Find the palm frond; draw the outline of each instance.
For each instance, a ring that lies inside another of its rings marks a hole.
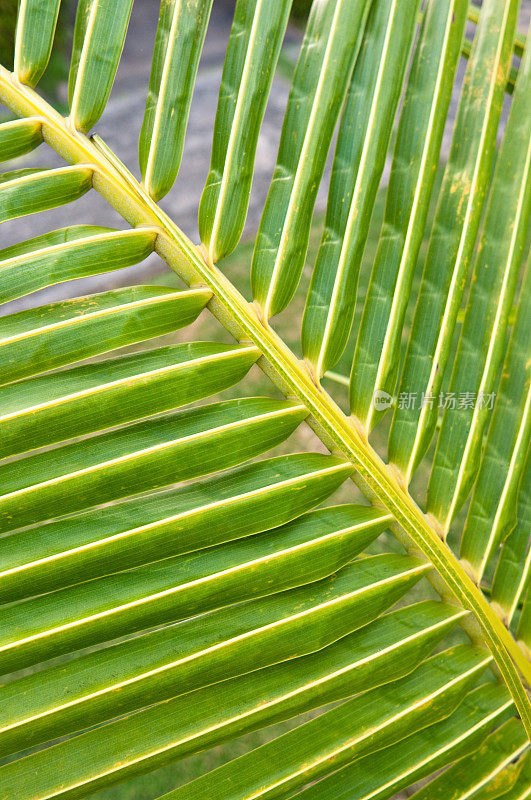
[[[529,786],[531,591],[529,584],[529,280],[526,253],[529,212],[529,47],[516,30],[519,0],[485,0],[480,11],[459,0],[400,3],[395,0],[314,0],[295,69],[277,156],[250,269],[252,303],[216,264],[234,249],[244,229],[259,137],[291,6],[290,0],[236,2],[219,95],[210,167],[199,210],[201,246],[196,246],[156,203],[176,181],[212,0],[162,0],[139,150],[142,184],[91,129],[105,111],[126,34],[133,0],[79,0],[69,81],[70,117],[64,118],[34,91],[50,55],[59,4],[56,0],[25,0],[20,4],[14,74],[0,66],[0,99],[19,119],[0,124],[0,160],[25,157],[0,176],[0,222],[49,211],[84,196],[85,209],[98,192],[127,222],[123,230],[79,222],[58,230],[39,217],[42,234],[0,250],[0,302],[20,305],[0,309],[0,795],[18,800],[84,797],[185,757],[281,722],[281,735],[170,792],[170,800],[190,798],[387,798],[444,769],[414,797],[523,799]],[[338,127],[322,237],[312,277],[304,270],[312,213]],[[185,289],[146,285],[128,287],[125,269],[159,255],[187,285]],[[448,393],[493,396],[492,407],[449,407],[439,421],[438,402],[406,407],[396,392],[433,396]],[[62,283],[112,273],[113,288],[62,301]],[[340,359],[341,381],[350,388],[350,418],[320,382]],[[440,189],[436,173],[453,93],[460,98],[449,157]],[[302,361],[270,323],[292,299],[290,342],[302,341]],[[210,313],[234,339],[199,341],[197,331]],[[413,309],[424,228],[437,201],[422,282]],[[67,164],[38,170],[36,147],[53,149]],[[380,231],[379,189],[387,163],[391,169]],[[259,368],[271,381],[257,398],[251,381]],[[467,15],[477,26],[470,54],[463,38]],[[463,88],[455,80],[461,51],[468,57]],[[366,245],[375,230],[375,260],[368,276]],[[349,501],[352,478],[370,504]],[[377,424],[394,403],[390,432]],[[459,512],[471,498],[461,537]],[[308,426],[322,444],[309,445]]]

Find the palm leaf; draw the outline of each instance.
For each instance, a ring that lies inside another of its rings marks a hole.
[[[105,111],[126,34],[132,1],[79,0],[69,81],[70,117],[64,118],[34,91],[50,55],[59,3],[24,0],[19,11],[14,75],[0,66],[0,99],[19,119],[0,124],[0,161],[24,157],[40,145],[55,150],[67,164],[44,169],[16,162],[0,177],[0,219],[16,232],[16,218],[55,209],[95,190],[125,219],[124,230],[79,223],[6,246],[0,252],[0,301],[23,303],[25,309],[0,316],[0,674],[0,795],[20,799],[81,797],[280,722],[281,735],[170,792],[169,798],[387,798],[444,768],[416,797],[524,797],[529,783],[531,592],[529,587],[528,378],[529,279],[525,254],[529,211],[529,48],[516,30],[518,0],[486,0],[479,12],[459,0],[429,1],[419,18],[417,2],[314,0],[293,78],[275,167],[250,268],[252,304],[216,264],[234,249],[244,229],[260,129],[287,23],[290,0],[236,4],[219,97],[210,168],[199,211],[201,247],[197,247],[155,202],[170,190],[178,173],[211,0],[162,2],[139,149],[142,185],[98,136],[85,137]],[[157,253],[188,287],[126,286],[63,300],[61,283],[113,272],[114,287],[126,282],[124,270]],[[397,391],[496,394],[492,408],[448,408],[438,425],[437,403],[408,408],[397,401],[387,444],[383,427],[367,438]],[[307,253],[312,213],[338,123],[323,237],[305,302],[299,283]],[[372,274],[365,274],[364,250],[377,221],[378,189],[387,161],[392,169]],[[351,418],[319,383],[340,357],[350,389]],[[435,177],[452,92],[461,93],[451,149],[440,190]],[[437,207],[415,311],[409,302],[432,195]],[[290,328],[301,335],[303,362],[269,323],[293,299]],[[234,341],[196,341],[205,312],[220,321]],[[467,13],[478,27],[470,53],[462,39]],[[469,58],[462,90],[454,84],[460,50]],[[435,454],[428,482],[420,465],[435,437]],[[252,381],[259,367],[270,381],[256,398]],[[349,502],[352,478],[370,503]],[[508,91],[513,92],[508,120],[497,130]],[[462,537],[458,510],[470,500]],[[35,292],[51,287],[53,300],[44,304]],[[361,320],[357,334],[348,342],[353,319]],[[321,444],[309,447],[308,426]],[[497,134],[502,143],[493,173]]]

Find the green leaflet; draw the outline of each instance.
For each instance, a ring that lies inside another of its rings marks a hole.
[[[510,713],[512,702],[503,686],[487,683],[471,691],[450,717],[409,736],[396,744],[364,758],[330,775],[297,795],[300,800],[390,800],[396,793],[478,748],[490,730]]]
[[[207,289],[194,289],[185,291],[153,286],[136,286],[128,288],[112,290],[98,294],[49,304],[0,318],[0,383],[7,383],[93,356],[105,352],[174,331],[193,322],[212,296]]]
[[[36,148],[42,141],[41,122],[37,119],[30,118],[5,122],[0,124],[0,161],[7,161],[25,154]]]
[[[291,6],[291,0],[238,0],[225,60],[214,129],[210,169],[202,196],[199,211],[199,232],[210,261],[216,263],[231,252],[238,242],[243,231],[249,200],[258,137]]]
[[[528,454],[522,477],[518,495],[517,523],[515,528],[504,541],[498,560],[492,584],[491,603],[499,612],[505,624],[509,627],[515,615],[518,605],[524,597],[531,575],[531,552],[529,546],[529,532],[531,528],[531,454]]]
[[[512,45],[519,4],[518,0],[489,0],[483,4],[457,113],[451,149],[440,192],[399,390],[415,397],[415,404],[398,404],[395,410],[389,441],[389,458],[408,486],[414,470],[424,455],[435,430],[440,387],[447,363],[455,323],[478,230],[484,199],[489,183],[495,149],[496,135],[512,51]]]
[[[461,700],[485,668],[485,653],[464,645],[429,658],[408,677],[357,697],[200,778],[166,795],[166,800],[189,800],[215,796],[219,800],[239,800],[245,798],[279,798],[358,758],[400,740],[406,735],[448,716]]]
[[[251,598],[271,596],[270,600],[260,599],[259,607],[267,616],[268,610],[289,607],[290,611],[281,613],[287,621],[283,631],[291,647],[295,642],[314,642],[306,652],[319,648],[324,640],[335,641],[339,630],[351,631],[374,619],[396,601],[431,568],[427,565],[404,556],[376,556],[353,563],[336,576],[324,579],[309,590],[290,588],[305,585],[312,576],[306,572],[303,559],[290,558],[292,570],[285,570],[281,560],[266,559],[254,583],[253,544],[249,563],[244,559],[248,544],[244,541],[226,544],[203,552],[157,562],[126,572],[122,572],[5,607],[0,645],[0,674],[8,673],[59,655],[165,623],[173,622]],[[331,564],[314,559],[313,579],[330,573],[338,564],[332,552]],[[279,598],[271,592],[292,589]]]
[[[79,0],[77,9],[68,90],[71,124],[77,129],[83,132],[89,131],[101,116],[109,97],[123,47],[133,0]]]
[[[513,93],[518,74],[518,68],[513,65],[509,69],[509,74],[505,88],[507,94],[512,95]],[[516,31],[513,48],[515,56],[521,57],[524,49],[526,37]],[[461,55],[467,59],[470,57],[472,43],[470,39],[465,38],[462,44]],[[472,20],[470,13],[471,8],[475,8],[474,15],[478,14],[480,8],[472,3],[469,7],[469,12],[468,19]]]
[[[60,5],[60,0],[19,0],[17,24],[15,39],[14,73],[19,81],[32,87],[36,85],[44,72],[50,57]]]
[[[427,5],[406,88],[397,134],[386,200],[384,219],[358,334],[351,374],[350,395],[351,411],[369,432],[381,415],[375,408],[373,400],[375,393],[383,391],[393,396],[398,373],[403,324],[419,250],[421,244],[439,158],[440,148],[465,26],[468,3],[464,0],[438,0]]]
[[[47,210],[76,200],[88,191],[92,186],[92,168],[88,166],[76,165],[47,170],[21,170],[0,175],[0,223],[12,219]]]
[[[521,758],[516,768],[517,772],[515,780],[511,789],[500,796],[503,800],[528,800],[531,793],[531,752],[528,750]],[[506,769],[513,770],[512,765]],[[483,795],[480,796],[484,800]]]
[[[54,284],[130,266],[144,260],[153,250],[157,232],[150,229],[132,229],[120,231],[93,226],[80,225],[66,228],[42,235],[0,251],[0,302],[6,302]]]
[[[292,660],[286,663],[200,690],[193,694],[162,703],[99,730],[90,732],[47,753],[54,758],[57,769],[55,775],[43,753],[17,765],[17,769],[2,768],[0,777],[9,788],[24,790],[18,797],[25,797],[33,782],[32,772],[38,770],[43,781],[42,789],[52,793],[29,795],[33,797],[55,797],[62,789],[67,797],[77,797],[157,767],[163,760],[179,758],[215,745],[240,734],[289,717],[306,706],[313,707],[323,704],[328,698],[339,699],[349,692],[349,683],[355,686],[358,678],[354,664],[350,676],[344,647],[339,644],[312,657]],[[455,669],[473,660],[449,654],[448,667]],[[127,759],[120,759],[118,742],[125,740],[131,743]],[[365,676],[367,686],[384,678],[385,673],[376,671],[370,676]],[[341,663],[348,667],[345,673],[335,674],[329,670]],[[87,763],[83,756],[87,751],[91,753],[92,763]],[[465,683],[471,678],[459,675],[456,681]],[[257,679],[260,680],[260,690],[257,694]],[[205,798],[218,795],[206,793]]]
[[[372,3],[358,58],[356,62],[340,126],[332,173],[324,231],[306,302],[301,337],[303,353],[314,374],[318,379],[337,362],[347,342],[354,313],[358,273],[368,233],[373,207],[385,162],[391,132],[402,89],[403,79],[416,30],[419,3],[414,0],[407,3],[393,1]]]
[[[487,204],[483,233],[474,270],[465,318],[448,390],[458,398],[469,392],[475,399],[473,407],[447,408],[444,413],[428,487],[427,507],[446,533],[469,492],[476,477],[484,431],[490,416],[487,398],[495,393],[498,370],[504,355],[508,320],[528,229],[531,203],[531,48],[529,46],[521,63],[519,74]]]
[[[289,621],[290,609],[282,594],[266,602],[265,614],[260,613],[257,600],[204,614],[200,627],[192,620],[123,642],[12,682],[1,689],[0,752],[6,754],[53,737],[54,731],[71,732],[148,705],[239,675],[289,660],[274,670],[269,670],[269,686],[285,686],[291,680],[300,687],[294,696],[299,707],[310,696],[314,705],[322,705],[331,696],[372,688],[411,671],[455,625],[461,613],[439,603],[425,602],[388,614],[350,635],[344,628],[330,630],[325,650],[323,642],[318,642],[317,653],[311,653],[312,636],[304,640],[302,630],[293,637],[283,634],[294,623]]]
[[[311,453],[280,457],[249,465],[215,478],[165,492],[139,498],[104,509],[98,509],[0,540],[0,598],[6,602],[56,589],[108,573],[262,532],[287,522],[326,499],[350,474],[350,465],[328,457]],[[323,551],[331,550],[341,562],[343,545],[347,556],[351,554],[350,531],[352,524],[348,507],[343,511],[319,512],[305,522],[294,523],[293,537],[308,537],[308,528],[317,538],[324,537],[321,547]],[[219,455],[207,459],[205,467],[216,465],[216,458],[222,468],[266,448],[272,442],[271,421],[278,427],[274,441],[288,435],[301,416],[286,408],[283,416],[270,417],[269,423],[261,428],[253,418],[243,419],[237,432],[254,430],[255,441],[244,446],[239,441],[232,456],[221,462]],[[355,509],[357,520],[368,524],[370,520],[381,519],[384,527],[389,523],[389,516]],[[383,527],[378,523],[370,534],[376,536]],[[218,439],[226,441],[231,432],[227,429]],[[327,528],[329,514],[335,527]],[[326,537],[331,529],[334,534],[329,541]],[[204,439],[209,442],[208,431],[204,431]],[[353,532],[354,541],[358,542],[358,534]],[[151,478],[142,478],[147,486]]]
[[[148,193],[157,201],[171,189],[179,169],[197,69],[212,5],[212,0],[161,0],[161,5],[150,79],[149,91],[139,143],[139,156],[143,182]]]
[[[479,583],[491,556],[516,525],[517,497],[519,483],[525,467],[531,427],[531,390],[528,358],[528,347],[531,340],[531,271],[527,270],[521,293],[518,312],[505,361],[480,468],[475,485],[462,537],[460,555],[469,565],[475,577]]]
[[[215,393],[236,383],[245,375],[258,356],[256,348],[201,342],[163,347],[74,367],[61,372],[32,378],[0,388],[0,455],[4,457],[114,426],[175,408]],[[26,469],[22,461],[3,485],[4,490],[17,491]],[[83,468],[79,460],[84,449],[98,446],[88,442],[63,451],[63,458],[68,453],[78,454],[75,469]],[[57,473],[61,468],[53,455],[41,454],[42,462],[31,461],[27,464],[46,463]]]
[[[238,464],[280,443],[289,436],[307,414],[303,407],[266,399],[228,401],[136,425],[98,437],[75,443],[0,467],[0,531],[10,530],[50,519],[123,497],[189,479]],[[239,380],[249,367],[249,360],[236,351],[234,364],[211,365],[206,380],[197,369],[188,379],[193,385],[194,394],[212,393]],[[174,385],[174,395],[179,391]]]
[[[337,2],[318,2],[313,5],[296,68],[284,120],[276,167],[267,197],[255,245],[251,270],[252,294],[265,320],[285,309],[296,289],[304,263],[308,241],[312,212],[337,118],[345,95],[357,53],[370,4],[369,0],[353,3],[349,0],[337,0]]]
[[[515,759],[530,747],[523,726],[519,720],[512,718],[491,734],[477,752],[458,762],[425,787],[412,796],[417,800],[465,800],[465,798],[474,798],[478,800],[498,797],[504,790],[497,779],[502,771]],[[518,769],[514,769],[512,779],[504,776],[508,783],[507,788],[511,788],[518,773]]]
[[[520,58],[523,54],[527,39],[526,35],[522,31],[518,30],[515,33],[513,46],[514,54]],[[468,13],[468,20],[476,26],[479,18],[480,7],[471,3]],[[463,55],[466,59],[470,56],[470,52],[466,53],[466,48],[463,48]],[[511,90],[507,89],[508,93]]]

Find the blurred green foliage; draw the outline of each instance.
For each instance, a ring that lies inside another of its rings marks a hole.
[[[0,63],[9,68],[12,68],[14,51],[14,35],[18,3],[17,0],[0,0]]]
[[[67,79],[68,73],[67,47],[70,36],[70,23],[69,4],[68,0],[63,0],[61,7],[53,49],[49,64],[39,84],[39,91],[50,99],[57,100],[57,88],[59,84]],[[0,0],[0,63],[11,71],[13,67],[15,34],[18,0]]]
[[[312,2],[312,0],[293,0],[292,12],[292,16],[295,22],[304,22],[308,16]]]

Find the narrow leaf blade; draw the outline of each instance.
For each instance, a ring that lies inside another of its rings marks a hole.
[[[318,379],[337,362],[347,342],[354,313],[357,280],[377,191],[385,163],[392,128],[402,88],[402,83],[417,25],[418,2],[402,3],[395,1],[388,3],[374,3],[370,12],[341,120],[334,162],[324,231],[307,298],[302,328],[302,346],[304,355]]]
[[[6,122],[0,124],[0,161],[7,161],[16,158],[29,152],[38,147],[42,140],[41,122],[37,119],[28,118]]]
[[[472,279],[471,290],[448,391],[461,398],[468,393],[474,397],[474,405],[445,409],[428,487],[427,509],[439,522],[443,531],[447,533],[452,521],[466,498],[476,477],[484,431],[490,415],[488,397],[494,397],[498,370],[504,354],[508,321],[528,230],[531,206],[531,46],[522,61],[502,144],[500,150],[487,204],[483,234]]]
[[[15,40],[14,74],[21,83],[34,87],[38,82],[45,70],[50,57],[60,5],[60,0],[47,0],[43,2],[39,0],[22,0],[19,4]]]
[[[27,451],[112,427],[176,408],[215,393],[241,380],[259,356],[254,347],[234,347],[204,342],[163,347],[74,367],[64,371],[35,377],[0,388],[0,402],[3,412],[0,417],[1,444],[0,453],[3,457]],[[74,472],[96,462],[94,456],[84,466],[81,460],[92,449],[94,455],[99,447],[89,442],[62,451],[65,460],[64,465],[75,464]],[[30,472],[39,476],[39,469],[30,465],[38,463],[49,465],[41,474],[41,482],[59,474],[62,467],[53,454],[47,453],[28,463]],[[12,471],[3,488],[17,493],[24,485],[26,468],[21,461],[18,469]],[[118,432],[115,436],[120,440],[125,434]]]
[[[203,615],[200,627],[194,619],[110,647],[10,683],[1,689],[0,752],[6,754],[53,737],[56,730],[65,733],[84,728],[127,712],[245,673],[275,664],[312,648],[312,638],[309,633],[304,644],[303,630],[294,636],[284,635],[294,625],[288,621],[290,609],[280,595],[274,603],[266,601],[267,614],[257,613],[258,602],[252,601]],[[330,646],[325,658],[313,656],[276,671],[279,686],[293,674],[296,679],[304,669],[306,684],[320,680],[326,693],[345,686],[351,693],[358,686],[364,689],[411,670],[458,621],[460,613],[436,603],[423,603],[392,614]],[[333,529],[333,516],[339,517],[339,508],[328,512],[315,512],[268,538],[277,542],[268,555],[271,565],[281,560],[282,546],[306,548],[310,558],[313,547],[324,549],[310,534],[310,524],[330,525],[329,536],[342,535]],[[349,540],[350,555],[354,555],[370,537],[377,535],[379,526],[371,519],[364,528],[362,508],[357,518],[353,507],[342,510],[351,512],[351,522],[358,520],[357,529],[343,532],[343,541]],[[283,569],[286,576],[296,562],[286,560]],[[323,701],[323,692],[315,685],[314,699]],[[295,532],[302,533],[305,526],[307,536],[296,541]],[[242,588],[246,586],[245,573],[242,569]],[[305,692],[301,685],[301,706]],[[248,552],[249,565],[254,553]]]
[[[376,410],[374,400],[380,391],[393,396],[398,373],[403,324],[435,179],[443,133],[465,26],[468,3],[464,0],[446,0],[427,5],[407,84],[398,129],[386,200],[384,220],[366,297],[351,370],[350,395],[351,410],[368,433],[383,413]]]
[[[167,795],[167,800],[188,800],[210,796],[214,790],[219,800],[242,800],[249,797],[266,799],[278,798],[362,756],[402,739],[405,731],[412,732],[425,726],[428,720],[444,719],[456,707],[485,666],[484,656],[468,648],[456,648],[428,659],[410,676],[352,700],[293,730]]]
[[[518,487],[525,468],[531,425],[531,377],[529,373],[528,344],[531,339],[531,271],[527,270],[525,282],[522,289],[518,313],[503,369],[503,375],[496,399],[480,469],[474,488],[461,541],[461,556],[467,563],[475,578],[479,582],[490,559],[499,545],[514,528],[516,521]]]
[[[69,78],[69,93],[70,119],[73,126],[83,132],[89,131],[101,116],[109,97],[123,47],[133,0],[80,0],[77,8],[72,57]]]
[[[483,5],[458,109],[450,154],[445,171],[430,239],[426,261],[400,384],[400,392],[414,397],[415,403],[396,404],[389,441],[389,458],[408,486],[413,472],[425,453],[435,429],[437,418],[438,397],[450,350],[452,336],[478,231],[484,200],[490,179],[498,126],[512,51],[512,46],[519,4],[516,0],[488,0]]]
[[[499,783],[495,784],[493,794],[484,789],[516,758],[524,753],[530,747],[521,721],[514,718],[507,722],[489,736],[482,747],[475,753],[456,763],[424,788],[412,795],[417,800],[460,800],[469,797],[488,799],[500,796]]]
[[[276,168],[266,201],[255,245],[251,270],[252,293],[265,319],[280,312],[289,302],[299,281],[307,248],[312,211],[334,129],[357,54],[369,6],[368,2],[353,3],[348,0],[339,0],[335,3],[315,3],[312,8],[294,76],[283,126]]]
[[[121,347],[171,332],[194,321],[212,296],[208,290],[199,289],[177,292],[172,289],[147,286],[111,290],[100,294],[53,303],[0,318],[0,382],[7,383],[62,366]]]
[[[512,701],[503,687],[485,683],[468,694],[459,707],[449,718],[407,737],[403,741],[370,755],[334,773],[296,795],[301,800],[385,800],[395,797],[397,793],[476,749],[481,745],[490,729],[510,713]]]
[[[238,0],[226,55],[213,134],[212,158],[199,209],[199,232],[210,262],[216,263],[231,252],[239,240],[243,230],[248,206],[258,137],[291,5],[291,0]]]
[[[7,302],[51,285],[130,266],[144,260],[153,251],[156,234],[150,229],[136,229],[120,231],[92,226],[79,225],[61,229],[4,249],[0,251],[0,277],[2,285],[0,292],[0,302]]]
[[[54,208],[76,200],[92,188],[92,170],[89,166],[76,165],[47,170],[21,170],[17,172],[5,173],[0,176],[0,223],[13,219]]]
[[[148,98],[139,143],[139,156],[143,182],[149,194],[157,201],[171,189],[179,170],[193,89],[200,56],[211,10],[212,0],[162,0],[152,65]]]

